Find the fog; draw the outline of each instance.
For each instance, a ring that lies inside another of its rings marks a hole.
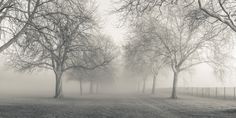
[[[19,96],[21,97],[32,96],[46,96],[48,97],[53,96],[55,87],[55,76],[52,71],[44,70],[32,72],[18,72],[13,69],[15,68],[8,67],[7,62],[7,58],[5,55],[1,55],[0,73],[1,77],[0,82],[0,96],[7,96],[15,97]],[[236,84],[236,80],[235,71],[227,73],[223,79],[217,78],[214,74],[212,68],[205,64],[202,64],[195,67],[190,70],[192,72],[184,72],[180,77],[178,84],[179,87],[234,87]],[[110,13],[112,8],[114,7],[112,0],[97,0],[98,7],[97,14],[102,25],[101,32],[108,34],[115,43],[121,48],[126,44],[127,37],[126,39],[127,28],[120,25],[122,24],[118,15]],[[124,73],[125,69],[122,59],[116,59],[115,64],[116,65],[114,81],[108,86],[103,88],[102,91],[109,93],[126,93],[130,92],[135,93],[137,89],[137,83],[135,79],[131,77],[127,77]],[[66,73],[63,77],[63,94],[66,96],[75,96],[79,95],[79,82],[75,80],[68,80]],[[173,75],[170,70],[166,70],[158,75],[157,88],[172,88]],[[146,86],[147,90],[152,88],[152,75],[150,74],[147,81]],[[89,84],[87,81],[84,86],[85,93],[89,91]],[[117,58],[122,58],[123,49],[118,49],[122,51]],[[235,61],[230,62],[235,64]]]
[[[1,76],[0,85],[0,89],[1,97],[14,97],[12,98],[19,97],[51,97],[54,95],[55,87],[55,79],[52,71],[45,70],[33,72],[20,72],[14,71],[2,63],[0,72]],[[179,87],[234,87],[236,84],[235,75],[231,73],[223,79],[220,79],[215,76],[212,69],[207,65],[202,65],[195,67],[192,71],[190,76],[188,72],[181,76],[179,82]],[[122,70],[118,71],[117,72],[113,82],[109,86],[102,88],[99,93],[102,94],[122,94],[133,93],[131,94],[137,93],[137,84],[134,78],[125,77],[125,75],[122,75]],[[75,80],[68,80],[65,74],[63,78],[63,94],[68,97],[80,97],[79,82]],[[172,88],[173,75],[168,72],[163,72],[165,73],[158,75],[157,88]],[[151,90],[152,86],[152,76],[150,75],[146,84],[147,89]],[[84,86],[84,92],[89,95],[89,81]],[[120,66],[122,65],[117,65]]]
[[[203,117],[218,118],[236,118],[236,112],[236,22],[236,2],[231,0],[220,0],[216,1],[196,0],[189,1],[185,0],[55,0],[0,0],[0,118],[101,118],[199,118]]]

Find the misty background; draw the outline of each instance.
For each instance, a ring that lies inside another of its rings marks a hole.
[[[55,82],[55,78],[53,73],[48,70],[44,70],[32,72],[18,72],[11,68],[7,66],[6,67],[7,59],[2,53],[0,56],[0,73],[1,77],[0,80],[0,97],[13,97],[42,96],[46,96],[50,97],[54,94]],[[118,57],[114,62],[116,66],[115,81],[113,86],[105,91],[110,92],[127,92],[134,91],[138,88],[135,83],[135,79],[130,78],[125,76],[123,71],[122,52],[122,46],[126,43],[126,39],[125,39],[127,31],[126,27],[121,26],[122,24],[119,20],[119,16],[116,14],[111,14],[109,10],[113,9],[113,4],[112,0],[96,0],[98,5],[97,14],[102,25],[102,32],[110,36],[114,41],[116,45],[120,47],[121,53]],[[234,69],[226,74],[223,79],[217,78],[214,74],[213,69],[206,64],[202,64],[193,68],[181,75],[177,85],[180,87],[223,87],[221,86],[231,87],[236,86],[236,74]],[[65,73],[63,77],[63,94],[66,96],[73,96],[79,95],[79,81],[68,80]],[[172,73],[168,72],[161,72],[158,78],[157,84],[157,88],[167,88],[172,86],[173,77]],[[147,84],[147,88],[151,90],[151,85],[152,79],[148,79]],[[229,62],[233,67],[236,62],[232,60],[232,62]],[[85,86],[85,91],[88,91],[88,82]],[[236,56],[236,51],[232,54]],[[151,74],[149,78],[152,78]]]

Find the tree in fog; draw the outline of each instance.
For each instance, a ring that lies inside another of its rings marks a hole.
[[[169,0],[144,1],[140,0],[126,0],[124,1],[120,1],[119,7],[116,12],[120,13],[125,20],[131,20],[133,25],[138,24],[137,28],[135,28],[139,30],[136,35],[143,35],[140,39],[149,41],[142,41],[145,42],[150,42],[153,46],[157,48],[156,52],[159,56],[160,59],[166,60],[169,64],[174,74],[173,88],[171,97],[176,99],[176,89],[178,78],[179,73],[190,68],[195,65],[205,62],[213,61],[207,59],[209,55],[200,54],[203,52],[207,52],[207,50],[215,50],[211,47],[217,47],[218,42],[225,42],[219,44],[224,44],[229,43],[228,40],[223,41],[224,38],[220,37],[218,34],[222,32],[226,29],[224,26],[219,23],[215,23],[214,21],[208,20],[208,16],[199,10],[195,4],[194,6],[195,1]]]
[[[203,0],[197,0],[193,3],[191,3],[192,6],[196,6],[193,4],[196,2],[199,9],[203,12],[208,16],[208,19],[211,19],[216,23],[220,22],[229,27],[232,31],[236,32],[236,24],[235,26],[236,20],[236,12],[235,4],[236,6],[236,1],[232,0],[211,0],[207,1]],[[227,65],[226,62],[226,57],[230,57],[227,52],[228,51],[222,51],[225,50],[224,47],[222,47],[214,46],[215,50],[216,51],[213,51],[214,60],[220,63],[213,64],[211,65],[214,69],[215,74],[222,79],[225,72],[225,70],[230,68],[230,65]],[[226,43],[228,41],[226,37],[225,39]],[[196,12],[199,14],[200,12],[201,11]],[[219,53],[220,52],[222,53]]]
[[[103,82],[108,81],[112,81],[113,79],[115,68],[114,70],[113,64],[110,60],[110,63],[108,63],[105,65],[99,66],[99,67],[92,70],[86,70],[85,75],[86,73],[86,77],[84,77],[90,81],[90,92],[91,94],[94,93],[94,88],[96,85],[96,92],[100,91],[99,90],[99,87]],[[111,38],[105,35],[100,34],[96,36],[97,41],[101,44],[98,44],[101,46],[102,52],[100,52],[101,54],[101,56],[94,57],[94,59],[99,60],[101,59],[99,58],[104,58],[102,57],[106,55],[110,56],[107,58],[111,58],[111,60],[115,59],[115,58],[118,54],[117,46],[113,43]]]
[[[80,82],[80,91],[82,95],[83,84],[82,86],[83,81],[84,82],[88,82],[90,83],[90,87],[89,90],[92,95],[94,92],[95,86],[96,88],[96,92],[98,92],[101,85],[107,81],[113,81],[115,68],[113,67],[113,63],[108,63],[110,64],[105,64],[96,68],[92,69],[87,69],[74,67],[70,73],[69,71],[69,79],[72,80],[76,80]],[[114,44],[109,37],[101,34],[100,34],[96,36],[96,40],[101,44],[98,45],[102,46],[100,48],[104,51],[100,52],[100,55],[108,55],[113,59],[115,58],[118,53],[117,47]],[[100,60],[98,59],[101,58],[101,56],[96,56],[98,57],[92,57],[96,60]]]
[[[85,80],[86,75],[86,71],[82,69],[81,70],[75,69],[70,70],[68,73],[67,71],[67,76],[69,77],[66,77],[70,80],[68,81],[73,80],[79,81],[79,87],[81,89],[79,89],[81,97],[83,94],[83,89],[84,91],[83,87],[84,89],[83,83],[84,83],[86,79]]]
[[[107,83],[113,84],[111,82],[115,81],[114,80],[114,71],[115,71],[111,63],[104,66],[99,67],[92,70],[77,70],[75,67],[71,73],[72,75],[76,75],[70,80],[75,80],[80,82],[81,92],[82,94],[82,83],[84,82],[88,82],[89,84],[89,93],[91,94],[98,93],[101,88]]]
[[[36,17],[41,17],[37,15],[41,12],[39,9],[39,8],[44,6],[49,3],[53,1],[51,0],[0,0],[0,35],[1,41],[0,52],[4,51],[6,49],[18,40],[24,33],[27,29],[28,26],[30,26]]]
[[[124,18],[130,17],[130,18],[134,19],[138,17],[142,17],[143,14],[149,14],[152,12],[159,12],[159,15],[162,14],[162,8],[165,7],[172,6],[170,5],[183,6],[186,8],[191,7],[196,9],[196,14],[202,14],[203,11],[207,16],[212,18],[216,21],[222,22],[224,24],[228,26],[235,32],[236,30],[235,20],[236,18],[236,12],[235,14],[236,8],[235,9],[236,2],[233,0],[188,0],[190,1],[184,0],[153,0],[155,1],[149,0],[121,0],[118,2],[119,7],[116,10],[116,12],[121,13]],[[200,17],[195,17],[198,18]]]
[[[104,48],[104,45],[108,46],[107,44],[103,44],[93,35],[96,22],[94,18],[94,10],[91,5],[90,1],[85,1],[70,0],[66,1],[55,1],[47,6],[41,8],[42,14],[39,15],[44,17],[38,18],[28,29],[17,43],[12,53],[11,65],[21,70],[29,70],[33,71],[37,68],[49,69],[54,71],[56,81],[55,92],[55,98],[62,97],[62,76],[65,71],[75,68],[88,69],[94,69],[98,67],[103,66],[109,63],[113,58],[111,54],[112,48]]]
[[[152,63],[153,61],[152,66],[153,79],[152,84],[152,94],[155,94],[156,92],[156,88],[157,78],[159,74],[161,69],[163,69],[166,65],[166,64],[165,60],[163,60],[159,58],[158,60],[158,57],[156,61],[156,59],[151,60]]]
[[[69,79],[69,81],[79,81],[80,93],[81,97],[83,95],[84,85],[83,83],[89,83],[89,93],[91,94],[98,93],[100,88],[103,87],[101,86],[107,82],[109,82],[113,81],[114,76],[114,72],[111,70],[113,70],[110,64],[108,65],[91,70],[88,70],[75,68],[71,70],[67,73],[67,75]]]
[[[96,93],[94,92],[98,93],[100,88],[102,88],[104,84],[105,85],[107,83],[113,84],[111,82],[115,81],[114,80],[114,69],[110,63],[109,65],[99,68],[97,68],[93,70],[88,70],[87,73],[88,78],[87,78],[90,82],[90,88],[89,90],[91,94]]]
[[[138,90],[140,86],[140,78],[141,80],[143,85],[142,86],[142,93],[145,93],[146,86],[146,82],[149,74],[152,73],[152,69],[150,61],[150,57],[147,56],[145,52],[146,47],[144,46],[142,46],[142,42],[138,38],[134,37],[136,38],[133,37],[128,43],[125,47],[125,56],[124,54],[125,62],[125,67],[129,74],[132,74],[130,75],[134,77],[132,78],[137,78],[138,80]]]
[[[135,46],[133,50],[135,50],[137,55],[141,60],[144,59],[145,61],[145,63],[142,63],[148,68],[145,68],[149,71],[151,71],[147,73],[153,75],[152,85],[152,89],[151,93],[154,94],[155,94],[157,79],[158,73],[159,75],[160,70],[164,69],[167,63],[165,58],[162,57],[162,55],[157,53],[156,51],[158,50],[153,44],[152,40],[149,40],[148,37],[147,37],[140,32],[140,29],[141,31],[143,27],[139,25],[135,26],[133,32],[134,34],[133,38],[138,41],[132,42],[132,41],[129,43],[135,43]],[[138,62],[141,63],[143,62]]]
[[[187,12],[181,11],[181,8],[172,6],[171,8],[167,8],[167,14],[165,17],[164,15],[158,19],[154,17],[144,19],[137,27],[138,31],[137,30],[137,35],[141,35],[141,39],[146,43],[151,43],[146,47],[150,50],[155,50],[154,55],[158,55],[160,59],[164,59],[170,66],[174,74],[173,83],[172,95],[170,96],[173,98],[177,98],[176,91],[177,84],[179,73],[190,68],[194,66],[206,62],[210,62],[204,56],[203,52],[209,49],[213,45],[217,42],[221,41],[221,39],[217,40],[218,34],[222,32],[225,28],[220,25],[221,24],[214,26],[210,23],[200,21],[202,20],[195,21],[190,14],[192,12]]]
[[[207,1],[201,0],[197,0],[198,5],[200,9],[210,17],[211,17],[223,23],[228,26],[235,32],[236,32],[236,26],[235,24],[236,14],[235,10],[236,12],[235,4],[236,6],[236,1],[232,0],[211,0]]]
[[[144,94],[146,84],[146,80],[148,76],[148,75],[152,74],[153,75],[152,86],[152,94],[155,94],[156,87],[156,83],[157,77],[161,69],[164,68],[164,67],[166,63],[158,54],[155,54],[156,49],[155,48],[150,41],[152,40],[144,40],[145,37],[143,37],[142,33],[139,32],[139,28],[143,29],[141,28],[143,27],[137,26],[132,31],[133,36],[131,36],[129,41],[127,45],[125,47],[125,60],[127,68],[131,73],[131,75],[141,76],[143,79],[143,92]],[[138,85],[138,89],[139,87],[141,85]]]

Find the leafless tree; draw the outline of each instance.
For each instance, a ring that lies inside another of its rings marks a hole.
[[[113,82],[114,80],[114,76],[115,70],[112,64],[112,63],[109,64],[92,70],[88,70],[75,68],[71,70],[67,73],[69,80],[75,81],[79,81],[80,85],[80,95],[84,94],[83,93],[83,84],[84,82],[88,82],[90,83],[89,90],[90,94],[97,93],[99,92],[99,90],[102,86],[104,84],[107,82]],[[96,87],[95,85],[96,83]],[[94,88],[95,87],[97,88]]]
[[[147,47],[143,45],[143,41],[138,38],[134,36],[135,37],[132,37],[128,44],[125,47],[125,56],[124,54],[125,62],[125,67],[127,71],[131,74],[132,78],[137,78],[138,80],[138,90],[140,86],[140,80],[138,79],[141,79],[143,84],[142,87],[142,93],[145,93],[146,86],[146,82],[148,78],[149,74],[155,71],[155,72],[157,71],[155,67],[151,65],[154,63],[151,63],[150,59],[152,58],[148,51],[146,49]],[[136,75],[137,77],[133,76]],[[157,74],[156,72],[155,75]]]
[[[163,69],[166,65],[166,64],[165,60],[161,60],[160,58],[157,60],[151,60],[152,66],[153,79],[152,86],[152,92],[150,93],[155,94],[156,93],[156,89],[157,77],[159,74],[161,69]]]
[[[135,17],[140,17],[144,14],[146,14],[154,11],[157,12],[157,11],[161,13],[162,9],[162,7],[165,7],[169,5],[175,5],[184,6],[184,8],[189,7],[197,7],[207,15],[212,18],[213,18],[217,21],[219,21],[230,27],[233,31],[236,31],[235,19],[236,17],[235,13],[236,9],[235,8],[236,2],[233,0],[188,0],[190,1],[184,0],[122,0],[118,2],[120,6],[114,11],[121,13],[124,18],[126,18],[130,17],[131,19]],[[198,12],[200,12],[199,9]]]
[[[236,27],[235,22],[236,16],[235,11],[236,11],[235,7],[236,3],[234,0],[208,0],[210,1],[197,0],[198,5],[201,10],[209,16],[216,19],[216,20],[221,22],[228,26],[235,32],[236,32]]]
[[[65,71],[75,68],[90,69],[94,69],[101,66],[108,64],[114,58],[112,54],[113,48],[110,48],[112,44],[111,42],[101,42],[101,38],[97,37],[91,34],[95,33],[94,28],[96,26],[96,22],[93,15],[95,10],[90,8],[88,1],[67,0],[69,1],[55,1],[51,4],[46,7],[39,9],[43,11],[40,18],[35,21],[33,25],[25,32],[21,40],[18,41],[12,59],[12,65],[19,69],[24,70],[29,69],[33,71],[37,68],[41,68],[53,70],[56,79],[55,96],[53,97],[57,98],[62,97],[62,76]]]
[[[30,26],[36,17],[40,17],[38,15],[41,11],[40,12],[39,8],[43,7],[53,1],[51,0],[0,0],[0,37],[2,45],[0,47],[0,52],[4,51],[6,49],[18,40],[24,33],[27,29],[28,26]]]
[[[180,0],[156,0],[152,1],[146,0],[127,0],[118,2],[120,6],[115,11],[122,14],[122,18],[127,19],[132,21],[132,24],[140,24],[137,29],[139,30],[137,34],[142,37],[139,38],[147,41],[142,42],[151,42],[155,46],[158,53],[161,59],[168,60],[174,73],[173,89],[172,94],[172,98],[176,98],[176,86],[178,78],[179,73],[195,65],[205,62],[214,61],[212,60],[206,60],[202,58],[204,57],[201,53],[211,48],[209,47],[217,46],[218,42],[224,42],[229,44],[229,40],[222,41],[223,38],[218,35],[218,34],[223,32],[226,28],[225,26],[220,23],[218,23],[211,19],[208,19],[210,15],[216,16],[210,13],[213,12],[206,13],[209,11],[205,8],[213,9],[214,7],[208,5],[215,5],[218,1],[209,0],[211,1],[204,1],[204,9],[201,0],[196,1],[194,0],[190,1]],[[229,13],[224,10],[224,5],[222,6],[224,3],[227,10],[232,9],[233,4],[229,5],[230,2],[218,0],[219,4],[216,11],[212,13],[219,13],[218,17],[226,17],[224,18],[217,18],[224,24],[230,25],[226,22],[231,22],[227,15]],[[215,61],[210,63],[218,64]],[[152,16],[151,21],[148,17]],[[210,51],[214,52],[214,48]],[[201,9],[199,11],[199,5]],[[230,16],[231,20],[233,16]],[[230,12],[232,14],[235,12]],[[213,2],[217,2],[212,4]],[[140,34],[144,34],[143,36]]]
[[[77,69],[73,69],[69,71],[68,70],[67,75],[68,81],[74,80],[79,81],[80,93],[81,97],[83,94],[83,87],[84,89],[83,83],[84,83],[86,79],[85,79],[87,74],[85,70],[83,69],[79,70]]]
[[[156,83],[157,77],[161,69],[163,69],[166,63],[165,60],[162,59],[160,55],[156,54],[155,50],[152,43],[151,44],[150,40],[143,40],[144,37],[140,36],[143,35],[139,32],[139,28],[143,29],[141,28],[143,27],[137,26],[137,29],[133,30],[134,35],[133,36],[130,41],[128,45],[126,45],[125,50],[127,56],[124,58],[128,58],[126,60],[127,68],[132,72],[139,76],[143,77],[143,94],[145,90],[145,85],[148,75],[152,74],[153,76],[152,94],[155,94],[156,87]]]
[[[178,78],[179,73],[190,68],[194,66],[206,62],[210,62],[200,53],[207,50],[216,42],[222,39],[217,40],[217,36],[224,30],[224,26],[222,29],[221,25],[212,26],[212,23],[201,22],[196,25],[192,24],[192,18],[187,15],[190,12],[184,13],[181,8],[172,6],[167,9],[167,15],[163,15],[159,21],[156,17],[152,18],[148,18],[142,22],[137,26],[139,31],[138,30],[138,35],[141,36],[140,39],[144,40],[143,42],[149,43],[149,50],[155,50],[155,54],[159,56],[159,58],[164,59],[170,66],[174,74],[172,95],[171,98],[177,98],[176,91],[177,84]],[[200,21],[195,21],[198,22]]]
[[[129,23],[131,23],[136,20],[143,17],[145,15],[154,13],[157,17],[158,16],[162,14],[162,8],[171,5],[176,5],[180,4],[187,5],[189,4],[189,2],[185,0],[117,0],[119,1],[115,2],[117,6],[113,12],[118,14],[120,15],[122,20],[127,21],[127,20],[132,22]]]
[[[88,73],[87,78],[88,80],[89,78],[90,84],[90,93],[92,94],[96,92],[97,93],[98,93],[100,88],[103,87],[102,85],[108,82],[112,82],[114,81],[114,72],[115,74],[114,70],[115,71],[113,66],[114,65],[110,64],[93,70],[92,71],[88,70],[89,75]],[[96,88],[94,88],[94,87],[96,83]],[[111,84],[113,83],[109,83]]]

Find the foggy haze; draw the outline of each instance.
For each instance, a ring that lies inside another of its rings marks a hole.
[[[51,96],[53,95],[55,83],[54,76],[51,71],[46,70],[33,72],[25,72],[23,73],[14,71],[9,67],[4,64],[6,64],[5,55],[0,56],[4,59],[1,61],[0,72],[1,76],[0,83],[0,92],[2,95],[19,96],[25,96],[23,95],[32,96],[39,96],[43,95],[47,96]],[[111,14],[111,11],[114,7],[114,1],[110,0],[96,0],[97,4],[98,4],[98,8],[97,12],[102,25],[102,32],[108,34],[115,43],[121,48],[126,42],[126,37],[127,29],[121,26],[122,22],[119,21],[119,16],[115,14]],[[188,86],[193,87],[204,87],[225,86],[235,86],[236,84],[235,74],[228,74],[224,80],[218,79],[214,76],[213,71],[208,65],[203,64],[198,66],[194,68],[191,76],[187,73],[180,78],[179,82],[179,86],[188,87]],[[116,82],[113,89],[120,91],[124,91],[122,92],[129,91],[127,88],[135,90],[135,85],[132,78],[126,78],[121,72],[116,74],[116,79],[115,77]],[[65,76],[63,80],[64,93],[78,94],[79,92],[78,82],[74,81],[68,81]],[[157,88],[167,88],[172,86],[172,74],[165,73],[158,77]],[[116,62],[118,69],[122,69],[122,62]],[[147,88],[151,89],[151,79],[147,83]],[[124,87],[118,87],[122,85]],[[152,78],[151,75],[149,78]],[[130,82],[126,80],[130,80]],[[235,63],[235,61],[232,62]]]
[[[46,118],[129,118],[195,118],[208,117],[215,118],[236,118],[236,50],[235,46],[236,18],[235,8],[236,2],[229,0],[210,1],[198,0],[189,1],[181,0],[86,0],[53,1],[49,0],[31,0],[24,1],[14,0],[0,1],[0,36],[1,40],[0,51],[0,117],[7,118],[17,117],[22,118],[29,118],[33,117]]]

